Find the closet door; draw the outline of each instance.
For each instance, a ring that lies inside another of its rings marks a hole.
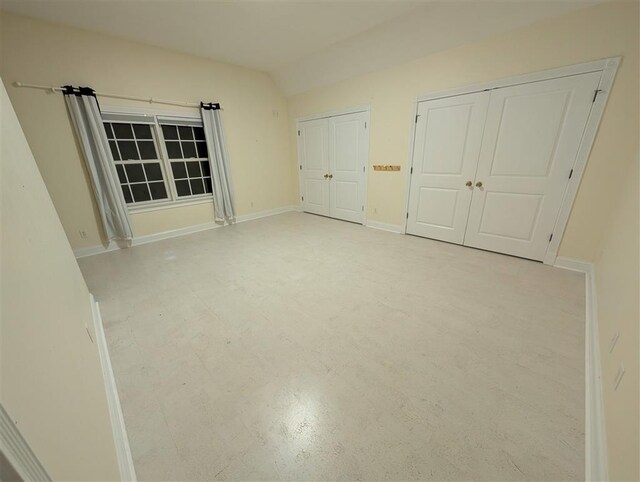
[[[407,228],[407,233],[460,244],[463,242],[473,190],[473,182],[480,150],[489,97],[488,91],[422,102],[419,104],[412,167]]]
[[[601,73],[596,72],[492,90],[464,243],[470,246],[537,260],[543,259],[553,230],[590,111]]]
[[[365,194],[364,168],[367,162],[368,152],[368,138],[366,128],[367,112],[357,113],[337,116],[329,118],[329,163],[330,215],[336,218],[358,223],[362,223],[364,214]]]
[[[302,122],[298,123],[298,157],[300,164],[300,180],[303,211],[326,216],[330,215],[330,199],[329,192],[330,188],[329,177],[329,162],[328,143],[329,123],[327,118]]]

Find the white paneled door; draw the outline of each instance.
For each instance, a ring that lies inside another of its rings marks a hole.
[[[407,233],[438,239],[459,244],[463,243],[473,191],[473,181],[477,165],[489,99],[489,92],[480,92],[419,103],[410,190],[410,199],[407,223]]]
[[[536,260],[544,258],[560,209],[602,73],[594,72],[421,102],[418,109],[410,189],[407,229],[409,233]]]
[[[329,167],[329,152],[328,139],[329,127],[326,119],[318,119],[300,123],[298,127],[298,153],[301,171],[300,175],[301,191],[303,195],[303,210],[311,213],[330,216],[328,175]]]
[[[544,258],[581,141],[601,74],[597,72],[492,90],[465,240],[466,245],[538,260]]]
[[[298,123],[298,143],[302,206],[305,212],[324,215],[353,222],[362,223],[364,219],[365,194],[365,173],[368,156],[368,112],[358,112],[301,122]]]

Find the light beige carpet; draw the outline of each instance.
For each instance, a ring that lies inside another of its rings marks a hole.
[[[584,479],[584,275],[524,260],[414,237],[394,234],[306,214],[290,213],[79,260],[91,290],[99,300],[139,480],[255,480],[259,479],[370,480],[573,480]]]

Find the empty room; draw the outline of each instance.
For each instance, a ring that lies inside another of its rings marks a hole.
[[[438,1],[298,0],[0,0],[1,151],[0,166],[0,481],[640,481],[640,2],[607,0]]]

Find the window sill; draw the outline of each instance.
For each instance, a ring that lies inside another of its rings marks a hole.
[[[135,207],[136,206],[128,207],[129,214],[134,214],[157,211],[161,210],[177,208],[208,203],[213,203],[213,196],[208,196],[202,198],[179,201],[165,202],[151,205]]]

